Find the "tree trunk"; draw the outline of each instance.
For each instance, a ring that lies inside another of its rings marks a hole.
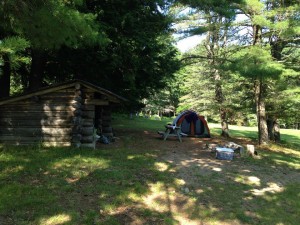
[[[2,67],[2,74],[0,74],[0,98],[9,97],[10,95],[10,83],[11,69],[10,60],[8,54],[4,54],[3,57],[4,64]]]
[[[24,90],[28,90],[29,80],[30,74],[29,69],[26,64],[21,64],[19,68],[17,69],[17,73],[19,74],[21,79],[21,83],[24,89]]]
[[[43,81],[44,68],[46,63],[46,58],[44,50],[32,49],[31,54],[32,59],[30,75],[29,80],[29,90],[34,91],[32,90],[36,90],[42,87]]]
[[[210,64],[212,69],[211,72],[212,78],[215,85],[215,100],[218,106],[221,125],[221,136],[228,138],[229,136],[229,132],[227,118],[227,111],[224,105],[225,100],[222,88],[221,75],[218,69],[217,69],[221,62],[217,59],[220,54],[220,48],[219,44],[222,42],[224,47],[227,42],[227,35],[224,35],[222,40],[221,37],[219,27],[223,20],[223,17],[217,15],[211,16],[209,11],[206,11],[207,16],[207,22],[211,25],[211,29],[208,33],[206,39],[206,45],[205,45],[207,52],[207,58],[211,59]]]
[[[275,142],[279,142],[281,141],[280,132],[280,123],[279,125],[277,118],[275,121],[274,119],[273,128],[274,140]]]
[[[219,106],[219,112],[221,124],[221,136],[226,138],[230,137],[229,135],[229,131],[227,119],[227,114],[226,110],[223,105],[224,103],[224,97],[220,80],[221,80],[221,77],[218,70],[215,70],[215,76],[214,74],[215,84],[215,98]]]
[[[257,77],[254,83],[255,95],[256,109],[258,124],[258,137],[259,145],[266,144],[267,144],[269,139],[268,134],[267,122],[266,117],[266,112],[265,103],[263,95],[264,94],[263,89],[262,77],[260,76],[261,77]],[[262,44],[262,29],[260,25],[254,24],[253,27],[253,46]]]
[[[227,114],[224,108],[221,107],[220,110],[221,127],[222,130],[221,135],[222,136],[228,138],[230,137],[229,133],[229,129],[227,120],[226,116],[227,118]]]
[[[262,86],[262,81],[261,79],[255,81],[255,94],[256,108],[258,123],[258,133],[259,145],[266,144],[268,143],[268,132],[266,118],[265,102],[264,102]]]
[[[274,118],[268,118],[267,120],[267,124],[268,134],[269,140],[273,141],[275,140],[274,131],[273,133],[274,129]]]
[[[277,119],[272,117],[270,118],[268,118],[267,123],[268,130],[268,134],[269,140],[276,142],[280,142],[281,141],[280,132],[280,124],[279,124]]]

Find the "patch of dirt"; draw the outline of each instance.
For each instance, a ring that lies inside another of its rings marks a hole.
[[[270,174],[273,180],[274,176],[284,184],[292,180],[298,179],[300,175],[286,168],[286,169],[271,167],[266,172],[266,168],[260,168],[254,163],[245,163],[245,159],[237,154],[234,155],[234,159],[232,161],[224,160],[219,160],[215,158],[215,153],[210,150],[205,146],[208,144],[216,144],[222,146],[229,142],[233,142],[246,147],[247,144],[256,145],[248,139],[240,138],[238,139],[234,138],[226,139],[221,137],[205,138],[183,137],[181,142],[175,137],[169,137],[165,142],[159,134],[153,132],[145,131],[140,132],[134,131],[129,132],[127,131],[119,131],[116,137],[116,141],[109,146],[105,144],[105,147],[115,148],[116,147],[128,147],[144,151],[148,149],[151,150],[155,150],[158,154],[157,160],[167,162],[175,166],[181,176],[188,178],[184,179],[192,181],[195,175],[189,168],[193,170],[197,168],[198,172],[202,174],[208,174],[216,172],[236,171],[250,176],[251,173],[260,175],[260,179],[267,181],[269,181]]]
[[[164,187],[160,193],[154,190],[144,197],[144,206],[152,210],[159,212],[172,214],[172,218],[179,224],[242,224],[236,219],[208,222],[207,217],[202,220],[198,217],[194,218],[191,214],[191,209],[196,208],[200,210],[222,210],[217,208],[211,208],[209,199],[202,198],[201,200],[190,197],[200,195],[207,187],[203,187],[200,179],[207,177],[207,179],[215,178],[217,183],[224,185],[227,183],[236,183],[248,185],[253,188],[238,194],[249,196],[256,196],[264,194],[265,192],[272,193],[281,192],[285,185],[296,179],[300,181],[300,174],[293,170],[289,171],[282,168],[274,168],[267,166],[261,167],[254,163],[252,163],[237,155],[230,161],[216,159],[215,154],[205,146],[212,143],[223,145],[228,142],[234,142],[240,145],[255,144],[246,139],[232,139],[228,140],[220,138],[205,138],[205,139],[189,137],[184,137],[182,143],[175,137],[169,137],[165,142],[159,134],[146,131],[137,132],[119,131],[116,135],[116,142],[104,146],[110,148],[121,147],[132,148],[143,152],[148,149],[157,153],[157,163],[167,163],[172,169],[172,175],[177,179],[182,181],[182,186],[180,190],[170,187]],[[126,210],[133,219],[134,217],[130,208]],[[256,215],[245,215],[247,216],[256,219]],[[157,221],[153,223],[144,223],[147,224],[162,224]],[[134,222],[125,224],[140,224],[136,221]],[[234,180],[240,176],[241,180]],[[99,149],[103,144],[99,144]]]

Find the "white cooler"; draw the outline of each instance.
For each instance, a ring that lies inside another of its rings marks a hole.
[[[222,160],[231,160],[233,159],[234,151],[234,150],[230,148],[218,147],[216,149],[216,158]]]

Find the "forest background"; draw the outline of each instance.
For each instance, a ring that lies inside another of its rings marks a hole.
[[[220,1],[188,0],[169,1],[165,0],[107,0],[103,1],[93,0],[5,0],[0,3],[0,98],[9,97],[56,83],[73,79],[82,79],[110,90],[127,98],[129,103],[124,109],[128,112],[143,112],[149,115],[173,115],[185,109],[192,109],[202,114],[210,121],[220,122],[222,127],[222,136],[229,136],[228,124],[253,125],[258,127],[258,139],[260,144],[280,140],[279,125],[289,128],[300,129],[300,49],[300,6],[298,0],[224,0]],[[179,52],[175,45],[177,40],[201,34],[203,40],[195,47],[184,53]]]

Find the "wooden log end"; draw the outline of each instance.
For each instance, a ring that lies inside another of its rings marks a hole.
[[[254,157],[258,155],[258,153],[255,149],[254,145],[249,145],[248,143],[247,148],[246,152],[247,154],[247,155],[254,158]]]
[[[75,84],[75,89],[78,90],[81,88],[81,85],[78,83]]]

